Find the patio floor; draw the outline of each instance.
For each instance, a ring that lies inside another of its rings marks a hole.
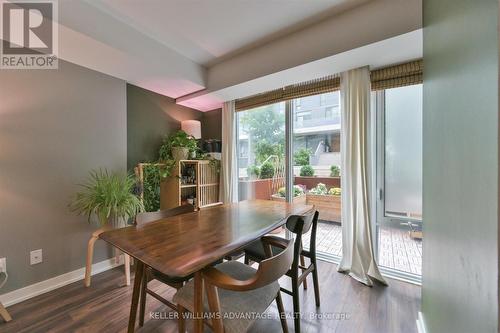
[[[379,265],[394,269],[416,274],[421,275],[422,244],[421,240],[412,239],[409,235],[409,230],[381,226],[379,236]],[[341,225],[336,223],[324,221],[320,221],[318,225],[317,236],[317,251],[338,256],[340,257],[342,252],[342,244]],[[304,239],[304,247],[309,247],[309,238],[307,235]]]

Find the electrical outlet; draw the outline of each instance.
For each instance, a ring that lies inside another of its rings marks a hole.
[[[0,273],[5,272],[7,271],[6,266],[6,258],[0,258]]]
[[[34,265],[37,264],[42,263],[43,259],[42,249],[37,249],[39,250],[34,250],[30,252],[30,265]]]

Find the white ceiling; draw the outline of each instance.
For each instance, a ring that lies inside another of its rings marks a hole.
[[[178,104],[203,111],[207,111],[219,108],[224,101],[233,100],[280,88],[286,85],[299,83],[364,66],[374,69],[386,66],[390,64],[395,64],[422,58],[422,48],[423,38],[422,29],[414,31],[324,58],[308,63],[264,76],[222,89],[211,91],[207,90],[177,99]]]
[[[321,77],[336,69],[359,60],[344,63],[344,58],[354,59],[349,51],[413,31],[421,28],[421,16],[422,0],[167,0],[59,0],[59,58],[116,77],[143,88],[177,99],[177,103],[205,111],[219,107],[224,100],[241,97],[275,85],[282,86],[314,77]],[[386,60],[403,60],[420,48],[420,42],[405,50],[393,50],[395,57],[385,57],[383,47],[379,55],[364,52],[363,65]],[[328,67],[318,66],[320,59],[327,59]]]
[[[128,0],[87,0],[89,4],[93,5],[116,19],[126,23],[137,30],[194,61],[205,66],[209,66],[230,56],[274,39],[333,15],[351,8],[368,0],[204,0],[150,0],[146,1]]]

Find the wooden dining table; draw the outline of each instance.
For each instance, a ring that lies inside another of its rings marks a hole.
[[[102,233],[100,238],[135,258],[137,263],[136,268],[128,328],[128,332],[134,332],[141,284],[145,270],[144,266],[148,266],[164,274],[173,277],[184,277],[194,274],[194,306],[195,332],[203,332],[203,284],[201,270],[209,265],[242,248],[273,230],[285,224],[287,218],[291,215],[302,215],[313,209],[313,206],[303,204],[264,200],[250,200],[237,203],[211,207],[190,213],[161,219],[142,226],[131,226]]]

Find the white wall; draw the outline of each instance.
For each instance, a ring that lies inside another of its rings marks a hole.
[[[498,17],[499,9],[498,0],[424,0],[424,9],[423,175],[423,236],[422,309],[428,333],[460,332],[498,333],[498,286],[499,160],[499,118]]]

